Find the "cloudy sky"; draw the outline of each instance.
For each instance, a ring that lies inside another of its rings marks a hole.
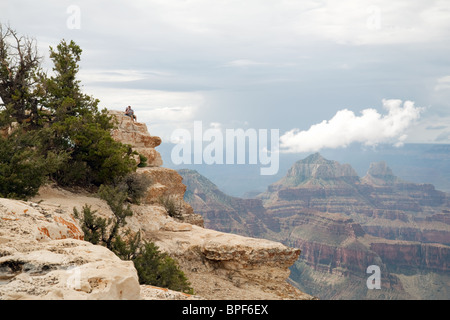
[[[61,39],[74,40],[83,48],[80,77],[86,92],[101,100],[101,107],[121,110],[132,104],[140,121],[147,122],[151,135],[160,135],[166,142],[176,128],[191,129],[195,121],[202,121],[205,127],[230,128],[280,129],[281,147],[285,152],[317,151],[323,148],[344,147],[353,143],[372,145],[383,143],[398,145],[407,142],[450,143],[450,0],[373,0],[369,1],[353,0],[139,0],[118,1],[9,0],[0,2],[0,22],[9,24],[20,33],[36,38],[41,52],[49,69],[48,45],[56,46]]]

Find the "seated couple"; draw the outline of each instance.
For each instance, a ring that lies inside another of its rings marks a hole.
[[[137,117],[134,114],[134,112],[132,108],[130,107],[132,106],[128,106],[125,111],[125,115],[131,117],[133,121],[137,121]]]

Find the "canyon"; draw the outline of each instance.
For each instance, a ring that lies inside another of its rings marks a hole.
[[[260,194],[253,199],[242,199],[226,195],[204,177],[192,170],[178,170],[188,188],[184,198],[204,218],[205,226],[214,229],[278,241],[301,250],[300,257],[291,268],[290,281],[301,290],[324,299],[447,299],[450,295],[450,283],[449,268],[450,254],[449,195],[435,189],[431,184],[416,184],[398,179],[385,162],[372,163],[365,176],[360,178],[350,165],[326,159],[317,153],[296,162],[282,179],[268,186],[267,191]],[[369,290],[366,285],[367,269],[371,264],[381,268],[381,290]]]
[[[136,269],[131,261],[123,261],[106,248],[85,241],[80,222],[74,214],[74,208],[81,212],[82,208],[87,205],[103,218],[111,218],[113,214],[109,206],[94,193],[84,190],[74,190],[64,189],[54,184],[47,184],[41,187],[36,197],[26,200],[0,199],[0,299],[6,300],[17,299],[34,300],[39,299],[106,300],[179,300],[218,299],[235,300],[260,299],[275,300],[284,299],[307,300],[316,298],[303,292],[288,282],[290,268],[299,257],[300,250],[275,241],[238,235],[205,228],[202,216],[195,212],[190,204],[183,200],[186,190],[181,177],[175,170],[162,167],[163,162],[159,153],[155,148],[161,144],[161,138],[150,135],[145,124],[134,122],[120,111],[110,111],[118,126],[112,133],[115,139],[129,145],[146,158],[136,172],[149,178],[151,183],[139,205],[131,204],[133,215],[126,220],[126,231],[134,233],[140,232],[142,240],[152,242],[174,259],[189,281],[194,291],[193,295],[139,283]],[[178,207],[180,216],[174,217],[169,215],[167,210],[160,202],[161,197],[171,197]],[[145,158],[135,157],[138,163]]]

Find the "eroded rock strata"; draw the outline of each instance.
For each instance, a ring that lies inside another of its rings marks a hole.
[[[299,259],[294,265],[290,279],[301,289],[325,299],[372,298],[392,299],[423,298],[445,299],[450,290],[450,278],[448,272],[450,231],[449,218],[449,196],[428,184],[416,184],[400,180],[384,162],[373,163],[364,177],[360,178],[350,166],[326,159],[317,153],[295,163],[282,179],[268,187],[267,191],[257,196],[259,210],[255,211],[253,203],[225,195],[193,171],[179,170],[188,187],[186,200],[205,217],[205,226],[220,230],[226,229],[239,234],[248,234],[282,242],[287,245],[300,248],[302,252]],[[366,285],[367,269],[371,264],[381,267],[383,279],[381,291],[369,290]],[[255,221],[258,228],[249,228]],[[240,207],[229,204],[242,203]],[[246,203],[253,204],[246,209]]]

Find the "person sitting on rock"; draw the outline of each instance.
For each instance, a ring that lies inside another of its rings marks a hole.
[[[126,115],[132,118],[133,121],[137,121],[137,117],[134,114],[134,112],[132,108],[130,107],[132,106],[128,106],[125,111],[125,115]]]

